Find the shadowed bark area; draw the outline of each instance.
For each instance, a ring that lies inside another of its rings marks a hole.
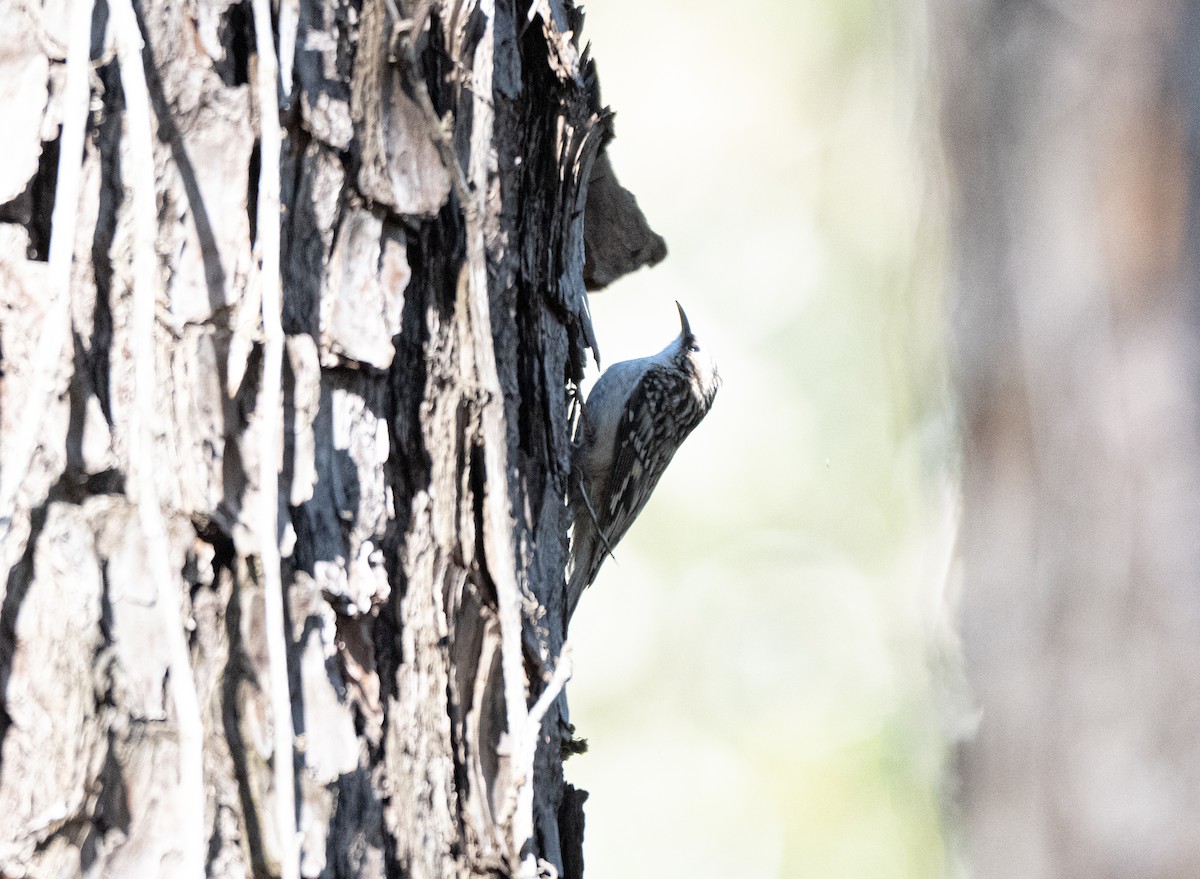
[[[282,0],[270,16],[281,75],[275,107],[257,89],[256,14],[250,3],[149,0],[134,5],[152,129],[153,170],[131,159],[136,91],[119,63],[119,17],[103,4],[1,0],[2,69],[21,70],[20,86],[0,76],[0,108],[10,125],[0,169],[0,487],[3,578],[0,630],[0,874],[265,876],[287,874],[292,834],[299,834],[299,875],[318,877],[582,876],[583,800],[562,776],[563,622],[572,403],[593,339],[584,293],[666,253],[602,157],[610,132],[593,65],[579,42],[583,16],[571,3]],[[276,754],[266,622],[258,466],[275,416],[264,410],[264,383],[282,382],[278,525],[294,750]],[[283,374],[271,376],[261,312],[267,278],[258,218],[260,174],[274,162],[281,171]],[[145,355],[134,329],[139,181],[153,179],[154,337]],[[186,634],[189,681],[199,708],[203,803],[185,783],[191,742],[166,626]],[[64,191],[58,148],[76,122],[83,133],[79,186]],[[276,819],[277,763],[292,767],[296,825]],[[66,262],[52,252],[63,197],[79,200]],[[264,138],[263,113],[279,113],[284,129],[278,158]],[[153,412],[138,407],[137,367],[154,374]],[[590,184],[603,191],[602,224],[587,224]],[[128,476],[148,466],[156,498],[149,502]],[[78,15],[91,16],[90,47],[70,34]],[[145,528],[147,502],[162,510],[163,533]],[[165,588],[148,559],[163,557],[174,581]],[[86,101],[73,100],[70,82],[86,82]]]

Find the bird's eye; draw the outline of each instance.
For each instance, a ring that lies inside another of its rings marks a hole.
[[[692,353],[698,353],[700,350],[700,346],[693,342],[688,347],[688,351]]]

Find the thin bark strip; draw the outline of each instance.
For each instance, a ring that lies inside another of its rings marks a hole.
[[[281,135],[278,115],[277,66],[268,0],[252,0],[253,22],[257,52],[257,94],[261,137],[257,235],[263,337],[262,381],[259,400],[259,517],[257,530],[264,589],[264,623],[272,715],[273,745],[274,813],[282,879],[297,879],[301,871],[294,791],[292,699],[289,682],[283,587],[278,540],[279,476],[284,335],[281,320],[280,257],[280,169]]]
[[[147,566],[157,584],[156,601],[162,614],[162,636],[167,644],[169,682],[179,736],[179,797],[202,816],[206,805],[203,780],[203,729],[188,647],[181,625],[183,617],[178,588],[171,571],[167,538],[155,476],[152,431],[157,385],[155,250],[156,223],[155,184],[149,100],[141,57],[143,45],[131,0],[114,0],[111,4],[126,112],[134,230],[133,251],[133,303],[130,321],[135,375],[135,401],[130,413],[130,458],[134,473],[136,508],[148,550]],[[182,829],[183,875],[200,878],[205,875],[203,821]]]
[[[472,88],[474,97],[470,161],[466,184],[455,185],[461,196],[476,196],[464,205],[467,246],[465,327],[464,332],[479,389],[480,435],[477,440],[484,447],[485,509],[483,520],[485,555],[497,595],[501,656],[509,742],[512,757],[511,782],[515,787],[500,814],[500,826],[510,825],[512,857],[521,866],[513,871],[525,879],[537,877],[537,864],[530,845],[533,835],[533,749],[526,744],[530,734],[522,653],[522,598],[528,594],[519,581],[517,571],[518,558],[513,543],[513,516],[509,501],[507,439],[502,388],[496,366],[492,326],[484,233],[485,201],[495,169],[492,161],[493,117],[490,104],[494,15],[492,0],[480,0],[479,9],[485,20],[474,58]],[[451,176],[457,181],[463,178],[456,161]]]

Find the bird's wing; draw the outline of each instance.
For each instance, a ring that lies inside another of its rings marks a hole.
[[[645,369],[640,361],[623,361],[610,366],[592,388],[583,411],[584,447],[587,451],[588,460],[583,461],[589,475],[593,475],[597,468],[607,469],[611,461],[612,450],[611,444],[614,428],[608,414],[623,408]]]
[[[634,388],[617,427],[614,445],[614,459],[607,483],[608,493],[597,508],[608,544],[615,547],[645,505],[674,453],[674,444],[659,434],[665,425],[670,423],[673,396],[678,394],[677,382],[667,369],[652,368],[647,370]]]

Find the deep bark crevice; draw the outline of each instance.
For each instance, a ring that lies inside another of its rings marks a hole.
[[[239,821],[255,876],[270,876],[260,822],[262,810],[254,794],[249,750],[241,729],[241,707],[244,703],[241,692],[243,688],[253,686],[249,660],[243,653],[241,644],[243,589],[241,578],[231,570],[226,573],[232,585],[225,609],[225,633],[228,644],[228,655],[221,676],[221,713],[224,736],[228,742],[241,806]]]
[[[28,590],[33,581],[35,553],[38,540],[45,525],[49,506],[52,502],[53,493],[45,503],[30,511],[30,531],[25,552],[17,563],[8,572],[3,600],[0,604],[0,693],[7,693],[17,646],[16,622]],[[11,720],[6,704],[0,704],[0,753],[3,753],[3,745]]]
[[[48,141],[43,141],[37,169],[24,192],[15,199],[0,208],[0,221],[18,223],[24,227],[29,235],[28,258],[33,261],[48,262],[51,231],[51,221],[55,200],[59,158],[59,137]]]
[[[110,357],[114,328],[112,306],[114,270],[112,256],[118,214],[124,199],[124,184],[120,162],[122,105],[123,99],[120,93],[117,64],[107,64],[99,71],[106,90],[104,112],[96,137],[96,147],[99,155],[101,175],[96,224],[91,247],[91,264],[96,289],[93,322],[89,335],[87,360],[92,387],[107,421],[111,425],[114,419],[110,391]]]
[[[248,84],[250,80],[249,66],[253,36],[250,10],[247,2],[232,3],[226,11],[220,27],[220,38],[225,58],[213,65],[227,86],[239,86]]]

